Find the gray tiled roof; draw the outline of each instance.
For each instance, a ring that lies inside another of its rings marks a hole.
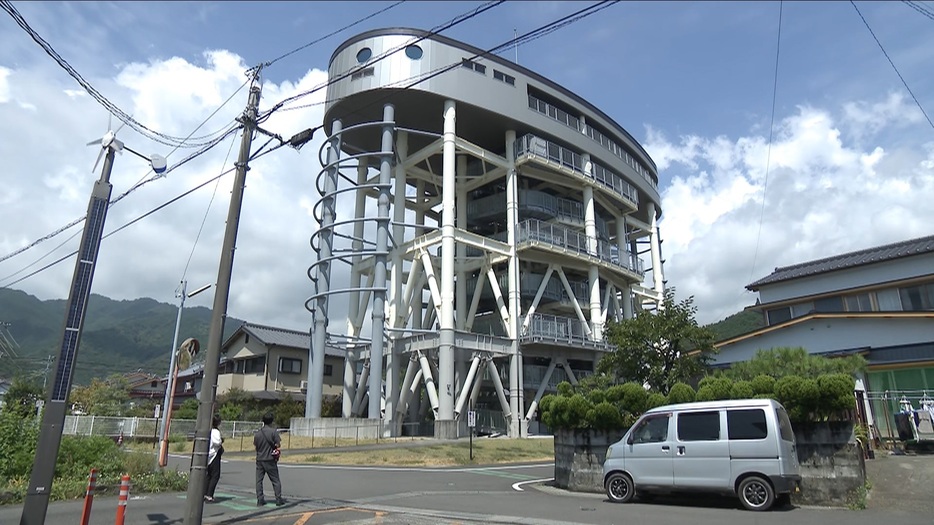
[[[882,262],[919,254],[934,252],[934,236],[928,236],[886,245],[870,248],[785,267],[778,267],[769,275],[746,286],[747,289],[754,291],[764,285],[770,284],[858,266]]]
[[[310,333],[249,323],[244,322],[240,328],[248,332],[267,345],[302,349],[307,350],[310,346]],[[330,345],[326,345],[325,350],[325,354],[331,356],[344,357],[346,352]]]

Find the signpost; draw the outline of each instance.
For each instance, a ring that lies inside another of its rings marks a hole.
[[[473,452],[472,439],[476,425],[476,411],[472,410],[468,410],[468,422],[469,432],[470,454],[470,460],[473,461]]]

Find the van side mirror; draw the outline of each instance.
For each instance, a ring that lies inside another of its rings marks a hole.
[[[633,443],[633,438],[631,434],[630,434],[627,439],[627,441],[626,441],[628,445],[632,445]]]

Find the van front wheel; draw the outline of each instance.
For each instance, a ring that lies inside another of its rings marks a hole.
[[[635,493],[634,485],[630,477],[626,474],[617,472],[610,475],[606,480],[605,487],[608,498],[615,503],[626,503],[632,500]]]
[[[765,511],[772,507],[775,500],[775,496],[774,491],[768,481],[758,476],[750,476],[741,482],[739,488],[739,493],[740,501],[747,510],[756,511]]]

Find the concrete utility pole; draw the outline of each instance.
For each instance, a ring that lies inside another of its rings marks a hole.
[[[246,175],[251,148],[252,136],[255,128],[261,89],[259,68],[253,74],[248,104],[240,120],[243,125],[243,133],[229,208],[216,286],[207,348],[197,416],[194,449],[187,492],[185,525],[201,525],[202,521],[209,441],[216,392],[220,353],[226,316],[232,270]]]

